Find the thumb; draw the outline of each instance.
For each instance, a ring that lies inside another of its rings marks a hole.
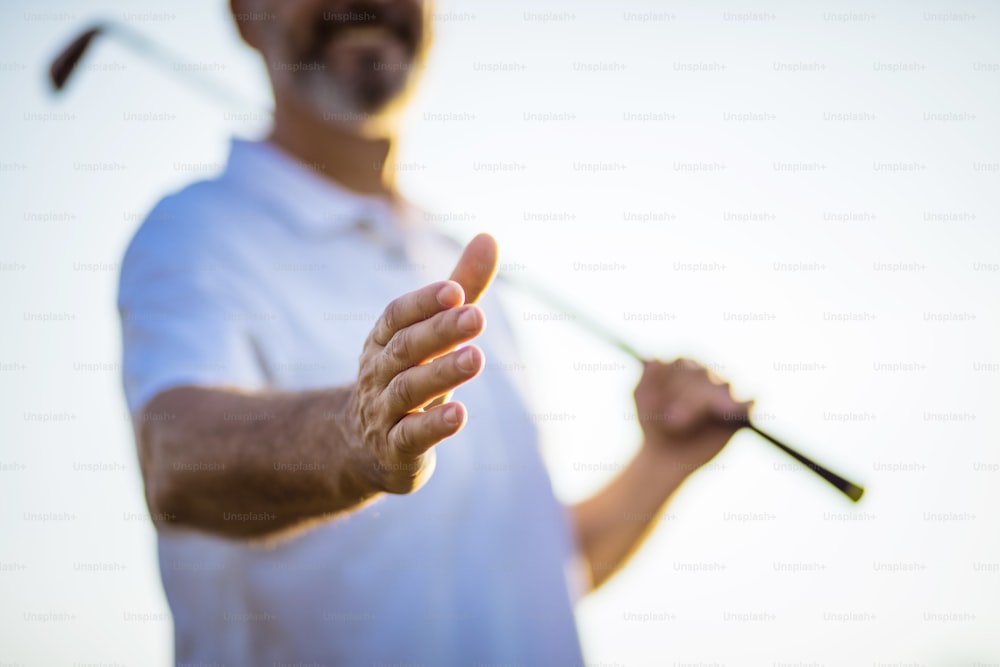
[[[450,279],[459,283],[463,287],[466,296],[465,303],[475,303],[490,285],[497,270],[499,250],[496,240],[488,234],[483,233],[478,235],[467,245],[452,274]]]

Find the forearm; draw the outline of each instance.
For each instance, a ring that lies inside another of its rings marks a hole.
[[[593,588],[597,588],[621,568],[646,538],[669,498],[691,471],[664,458],[664,454],[653,447],[643,447],[628,465],[599,492],[571,508],[575,532],[590,573]]]
[[[364,464],[342,426],[350,391],[346,388],[293,393],[244,393],[234,390],[179,386],[151,399],[138,423],[139,450],[148,504],[160,524],[190,527],[229,537],[260,537],[287,530],[357,507],[377,494],[362,472]]]

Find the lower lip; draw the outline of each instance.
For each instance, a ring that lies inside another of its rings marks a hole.
[[[384,28],[367,28],[350,28],[336,34],[331,41],[341,47],[377,47],[382,46],[389,42],[400,42],[401,40],[392,32]]]

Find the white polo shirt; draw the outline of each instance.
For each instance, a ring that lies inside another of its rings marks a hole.
[[[425,487],[410,496],[389,496],[272,548],[171,528],[158,533],[163,585],[174,616],[177,664],[248,666],[306,665],[392,667],[471,665],[562,667],[583,664],[571,606],[578,593],[572,573],[576,551],[566,510],[554,497],[539,454],[532,418],[519,395],[510,332],[493,294],[483,300],[489,328],[477,341],[488,359],[482,375],[456,392],[471,416],[463,432],[439,445],[436,473]],[[123,260],[119,296],[123,330],[125,392],[133,416],[156,393],[179,384],[296,390],[345,384],[355,380],[362,343],[384,306],[393,298],[450,274],[459,251],[417,218],[403,224],[384,201],[339,189],[270,144],[234,141],[226,171],[218,179],[195,184],[163,200],[138,230]]]

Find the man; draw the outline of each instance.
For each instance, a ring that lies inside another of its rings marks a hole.
[[[572,612],[575,597],[606,580],[636,549],[664,504],[685,477],[720,451],[749,407],[694,362],[648,363],[634,394],[645,441],[632,463],[593,498],[569,508],[556,502],[539,456],[533,424],[504,360],[512,358],[510,333],[489,287],[497,262],[497,246],[490,236],[478,235],[457,259],[454,247],[414,216],[397,192],[389,168],[398,109],[428,43],[429,9],[416,0],[355,4],[309,0],[234,0],[231,6],[242,36],[267,62],[275,99],[274,128],[265,143],[235,142],[224,174],[162,200],[137,232],[123,262],[119,299],[123,325],[125,382],[150,512],[158,527],[162,579],[175,621],[178,664],[277,665],[582,665]],[[451,400],[451,391],[481,375],[461,389],[462,403]]]

